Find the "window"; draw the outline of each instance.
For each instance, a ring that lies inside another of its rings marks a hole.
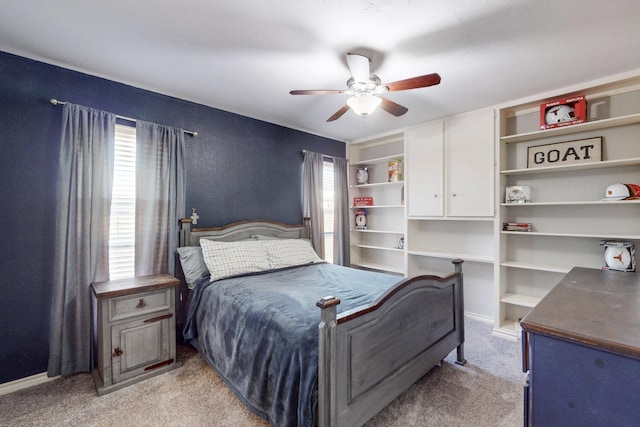
[[[134,277],[135,257],[135,215],[136,193],[136,127],[116,124],[115,131],[114,170],[110,219],[109,250],[109,271],[111,280],[122,278]]]
[[[324,224],[324,234],[325,256],[325,260],[330,263],[333,263],[333,249],[334,227],[334,177],[333,162],[324,160],[323,163],[323,202]]]

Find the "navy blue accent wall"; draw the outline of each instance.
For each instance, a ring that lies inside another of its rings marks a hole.
[[[237,220],[261,218],[291,223],[302,223],[301,195],[302,148],[340,157],[345,157],[345,143],[290,129],[58,67],[0,52],[0,253],[0,384],[46,371],[48,357],[51,295],[55,238],[56,184],[62,107],[52,105],[48,100],[55,98],[112,112],[120,115],[196,131],[200,134],[194,138],[187,136],[187,194],[185,212],[188,217],[192,207],[197,208],[201,218],[198,225],[203,227],[220,225]]]

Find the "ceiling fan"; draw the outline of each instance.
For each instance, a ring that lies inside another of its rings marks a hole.
[[[352,76],[347,82],[348,90],[291,90],[290,94],[297,95],[350,94],[346,104],[329,118],[328,122],[338,119],[350,108],[358,115],[365,117],[372,113],[378,106],[395,116],[401,116],[409,110],[401,105],[382,97],[384,93],[389,92],[407,90],[431,86],[439,84],[441,80],[440,76],[436,73],[419,76],[390,83],[382,84],[380,78],[370,72],[370,59],[364,55],[349,53],[346,56],[348,66]]]

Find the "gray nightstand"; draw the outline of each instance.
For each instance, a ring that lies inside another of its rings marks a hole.
[[[156,375],[175,369],[181,365],[176,360],[175,299],[175,287],[179,285],[179,280],[170,275],[162,274],[92,283],[94,358],[96,362],[93,376],[98,395],[102,395]]]

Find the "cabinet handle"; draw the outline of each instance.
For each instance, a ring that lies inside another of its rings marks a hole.
[[[438,198],[438,194],[434,194],[433,196],[434,198]]]
[[[141,298],[136,306],[137,310],[138,309],[146,307],[147,304],[146,303],[144,300],[144,298]]]
[[[452,196],[455,197],[458,195],[456,193],[452,193]]]
[[[174,361],[174,359],[168,359],[168,360],[152,365],[149,366],[143,369],[146,371],[147,371],[159,368],[163,366],[169,365],[173,363]]]
[[[124,352],[118,347],[116,347],[113,352],[112,356],[115,357],[119,357]]]
[[[172,318],[174,314],[170,313],[164,315],[152,318],[147,319],[142,323],[151,323],[159,321],[166,319]]]

